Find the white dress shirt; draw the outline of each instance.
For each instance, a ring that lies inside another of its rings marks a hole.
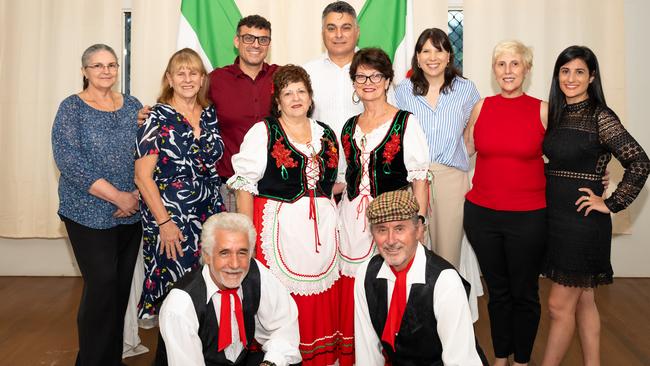
[[[350,63],[340,67],[330,59],[327,51],[318,58],[307,62],[304,66],[305,70],[309,73],[314,94],[313,98],[315,105],[314,113],[312,117],[316,120],[325,123],[333,129],[336,135],[339,139],[344,122],[351,117],[363,112],[364,108],[362,103],[354,104],[352,100],[352,96],[354,89],[349,73]]]
[[[471,316],[467,297],[461,279],[455,270],[448,269],[441,272],[436,282],[433,293],[433,310],[437,323],[437,332],[443,348],[442,359],[444,365],[483,366],[477,352]],[[355,324],[355,352],[357,365],[377,366],[384,365],[385,360],[382,354],[382,344],[373,327],[369,313],[364,284],[367,268],[369,262],[365,262],[360,266],[356,276],[354,294]],[[415,258],[406,278],[407,290],[407,301],[412,284],[425,284],[426,257],[423,245],[418,245]],[[387,306],[390,306],[390,301],[395,282],[395,276],[388,265],[384,261],[376,277],[387,279]]]
[[[261,263],[257,262],[260,274],[260,298],[258,311],[255,315],[255,339],[260,343],[265,354],[264,359],[274,363],[279,366],[297,363],[301,361],[298,345],[299,341],[298,312],[295,302],[284,287]],[[205,365],[202,343],[198,335],[199,323],[191,298],[187,292],[177,289],[172,289],[163,303],[159,317],[160,330],[165,343],[169,365],[196,366]],[[202,275],[206,285],[206,303],[212,299],[217,320],[220,323],[221,295],[217,286],[212,280],[209,267],[205,265],[202,270]],[[234,299],[231,297],[231,323],[233,343],[224,349],[226,358],[234,362],[242,351],[244,347],[239,337],[237,321],[234,312]],[[237,293],[243,302],[243,293],[240,286]]]

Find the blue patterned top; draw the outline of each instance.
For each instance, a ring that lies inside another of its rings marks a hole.
[[[52,129],[52,143],[54,159],[61,174],[59,181],[59,214],[75,222],[96,229],[106,229],[122,224],[131,224],[140,220],[139,213],[125,218],[116,218],[112,216],[118,207],[88,193],[90,186],[102,177],[121,191],[132,191],[136,189],[134,182],[134,143],[137,131],[137,112],[143,105],[135,98],[125,94],[122,108],[114,112],[101,111],[91,107],[76,94],[68,97],[60,105]]]
[[[479,92],[472,81],[459,77],[455,77],[451,84],[451,90],[447,93],[440,93],[436,106],[431,106],[425,96],[413,95],[413,85],[410,79],[403,80],[397,87],[395,92],[396,96],[397,107],[411,112],[417,117],[426,136],[429,148],[429,161],[438,163],[465,171],[469,171],[469,162],[463,138],[463,132],[473,108],[480,99]]]

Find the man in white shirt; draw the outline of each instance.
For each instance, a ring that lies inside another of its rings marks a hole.
[[[416,365],[483,365],[482,354],[475,340],[465,284],[452,265],[423,246],[417,240],[423,229],[418,216],[418,205],[413,195],[407,191],[399,190],[380,194],[368,207],[367,216],[371,225],[370,229],[380,254],[374,257],[359,268],[355,281],[355,348],[357,365],[384,365],[387,360],[393,364]]]
[[[298,347],[299,342],[298,313],[296,305],[286,289],[267,269],[253,258],[256,233],[251,221],[246,215],[235,213],[220,213],[209,218],[203,225],[201,238],[203,267],[189,273],[179,281],[175,288],[170,291],[161,308],[159,319],[161,336],[156,357],[156,365],[286,365],[299,363],[301,359]]]
[[[363,112],[363,106],[356,97],[357,103],[353,103],[353,87],[349,72],[349,67],[356,50],[356,46],[360,33],[355,9],[345,1],[336,1],[326,6],[322,15],[322,32],[323,42],[327,51],[322,55],[304,65],[305,70],[309,73],[314,94],[314,108],[313,118],[329,125],[339,136],[343,125],[350,117]]]

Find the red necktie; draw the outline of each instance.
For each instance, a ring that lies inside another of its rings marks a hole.
[[[221,290],[217,291],[221,294],[221,303],[219,327],[218,342],[218,351],[221,351],[232,343],[231,307],[230,295],[233,295],[235,299],[235,314],[239,332],[239,337],[244,346],[247,344],[243,316],[242,304],[237,292],[237,289],[229,289],[227,290]]]
[[[408,264],[406,268],[399,272],[390,267],[396,278],[388,313],[385,325],[382,334],[381,340],[391,345],[394,351],[395,349],[395,335],[399,332],[402,318],[406,307],[407,298],[406,289],[407,291],[406,280],[407,274],[413,262],[414,257]]]

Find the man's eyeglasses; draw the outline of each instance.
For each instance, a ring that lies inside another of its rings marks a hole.
[[[105,69],[107,69],[112,72],[117,71],[118,67],[119,69],[119,64],[117,63],[111,63],[106,65],[99,63],[95,63],[97,64],[93,64],[85,66],[86,69],[90,69],[94,71],[102,71]]]
[[[249,34],[244,34],[238,36],[244,44],[252,44],[257,40],[260,46],[267,46],[269,45],[271,41],[271,37],[267,36],[256,36]]]
[[[354,77],[354,81],[359,84],[364,84],[369,80],[373,83],[379,83],[384,77],[384,75],[380,73],[374,73],[376,74],[368,75],[370,76],[360,74],[356,74]]]

